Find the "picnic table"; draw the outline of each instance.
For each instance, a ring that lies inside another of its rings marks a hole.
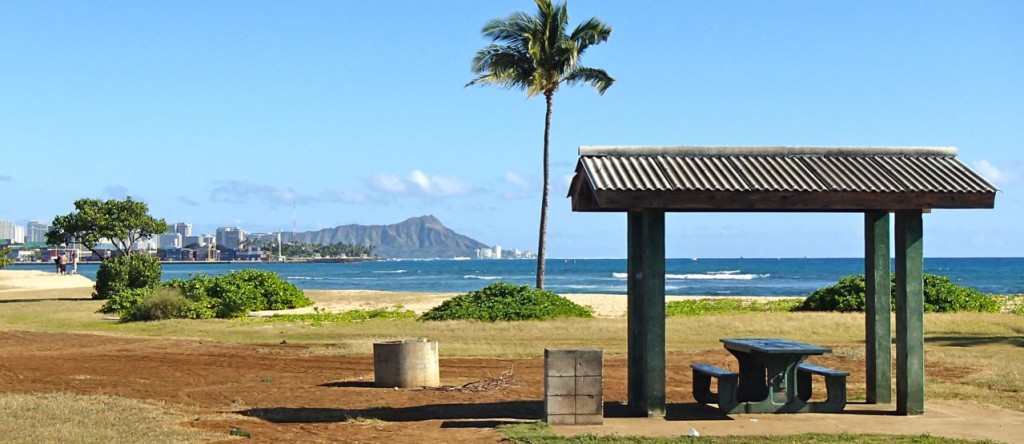
[[[717,404],[724,413],[767,413],[832,412],[841,411],[845,406],[845,378],[849,373],[803,363],[807,357],[832,352],[829,348],[790,340],[769,338],[737,339],[720,339],[727,350],[737,358],[740,372],[733,373],[705,364],[693,364],[694,374],[694,397],[700,402]],[[824,402],[809,402],[812,374],[822,375],[826,377],[829,398]],[[710,377],[718,378],[718,393],[709,393]]]

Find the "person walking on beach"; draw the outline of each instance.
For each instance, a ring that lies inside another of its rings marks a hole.
[[[67,253],[62,253],[59,257],[59,266],[58,264],[59,271],[59,275],[66,275],[66,268],[68,260],[66,254]]]
[[[56,255],[52,258],[55,264],[55,273],[59,275],[61,270],[60,269],[60,257]]]

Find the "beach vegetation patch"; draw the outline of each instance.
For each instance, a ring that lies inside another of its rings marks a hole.
[[[130,310],[126,312],[125,321],[133,322],[136,321],[155,321],[188,317],[184,310],[191,304],[178,290],[170,287],[161,287],[154,290],[142,298],[141,301]]]
[[[334,313],[323,311],[317,311],[313,313],[295,314],[277,314],[262,319],[263,322],[276,323],[305,323],[314,326],[335,323],[355,323],[376,320],[386,320],[415,319],[416,315],[412,310],[399,308],[387,309],[382,308],[369,310],[357,309]]]
[[[192,276],[189,280],[171,280],[166,285],[180,289],[185,298],[210,308],[217,318],[233,318],[245,316],[251,311],[260,310],[278,310],[310,306],[314,303],[298,288],[275,273],[261,270],[246,269],[212,277],[202,274]]]
[[[313,305],[313,301],[294,285],[281,278],[275,272],[247,269],[213,277],[203,274],[195,275],[188,279],[174,279],[154,288],[125,289],[115,292],[99,312],[119,314],[124,322],[170,319],[238,318],[256,310],[277,310],[303,307]]]
[[[699,299],[673,301],[666,303],[666,317],[755,313],[780,312],[788,312],[795,311],[797,307],[801,305],[802,300],[794,298],[780,298],[776,300],[763,301],[747,299],[727,298],[701,298]]]
[[[92,295],[92,299],[105,300],[117,293],[133,289],[152,289],[157,287],[160,283],[162,275],[162,269],[158,259],[144,254],[128,254],[107,259],[101,262],[97,271],[96,278],[95,291]]]
[[[496,282],[481,289],[457,296],[424,313],[420,319],[427,321],[462,320],[473,320],[493,322],[498,321],[543,320],[559,318],[589,318],[593,316],[592,309],[577,304],[568,299],[549,291],[539,290],[525,285],[521,286],[503,282]]]
[[[929,312],[999,312],[1003,306],[996,297],[952,282],[948,277],[928,274],[924,274],[924,311]],[[799,310],[810,311],[828,311],[851,312],[865,310],[865,275],[852,275],[840,278],[838,283],[815,291],[799,306]],[[891,306],[895,308],[895,275],[891,275]]]

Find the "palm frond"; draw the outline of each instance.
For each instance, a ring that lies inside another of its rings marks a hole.
[[[582,54],[589,46],[599,44],[608,40],[612,30],[612,28],[597,18],[592,16],[592,18],[576,27],[570,35],[569,39],[575,42],[579,48],[579,53]]]
[[[563,78],[564,83],[571,86],[581,82],[589,84],[595,88],[599,94],[603,94],[616,80],[601,69],[585,67],[576,67]]]

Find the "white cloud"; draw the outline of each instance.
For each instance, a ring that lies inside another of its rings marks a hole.
[[[528,178],[523,176],[518,173],[509,171],[504,174],[503,180],[512,188],[502,193],[501,198],[508,200],[514,200],[530,198],[540,195],[543,184],[539,178]]]
[[[404,194],[407,189],[407,185],[399,176],[391,174],[386,174],[382,173],[371,177],[368,181],[368,185],[373,189],[380,192],[388,194]]]
[[[8,175],[0,175],[0,181],[10,181],[12,180],[12,176]]]
[[[1006,183],[1014,180],[1015,176],[1009,171],[999,168],[988,161],[983,159],[973,163],[975,170],[986,179],[994,183]]]
[[[279,190],[272,186],[242,181],[215,182],[215,186],[211,191],[210,200],[214,202],[239,203],[246,203],[254,201],[270,205],[272,207],[306,202],[310,200],[290,190]]]
[[[382,173],[369,178],[367,182],[371,189],[385,194],[398,195],[438,197],[446,197],[470,194],[474,188],[469,184],[457,178],[449,176],[431,176],[421,170],[412,170],[407,180],[393,174]]]
[[[531,183],[517,173],[513,172],[506,172],[504,176],[505,180],[510,183],[522,189],[527,189],[532,188]]]

